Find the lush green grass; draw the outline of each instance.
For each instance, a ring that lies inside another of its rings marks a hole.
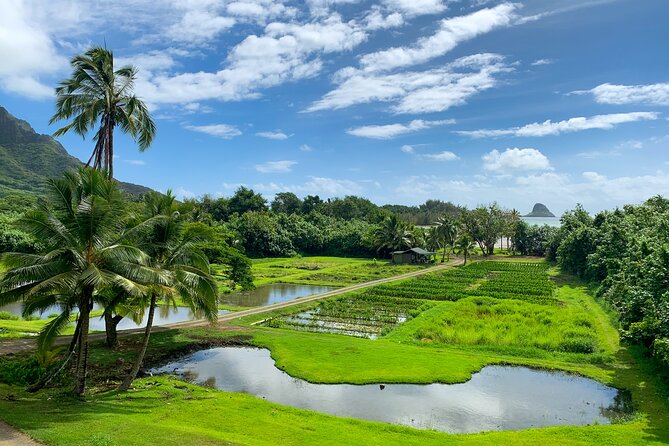
[[[407,265],[393,265],[388,261],[353,258],[331,257],[300,257],[296,258],[265,259],[255,260],[252,268],[256,286],[273,283],[287,283],[341,286],[350,285],[401,274],[423,268],[425,266]]]
[[[177,445],[209,445],[232,444],[257,445],[476,445],[512,444],[517,445],[588,444],[626,445],[643,444],[663,444],[665,431],[653,428],[643,421],[624,425],[536,429],[524,431],[467,435],[450,435],[378,423],[334,417],[276,405],[247,395],[213,391],[182,383],[174,379],[159,377],[140,380],[132,392],[121,396],[107,393],[90,398],[85,404],[56,394],[51,400],[33,398],[18,394],[19,402],[0,400],[3,417],[11,423],[24,425],[34,437],[48,444],[107,446],[144,444]],[[6,394],[10,389],[0,387],[0,393]]]
[[[471,345],[506,346],[538,348],[550,351],[581,353],[593,353],[601,350],[596,331],[595,321],[579,307],[573,305],[559,306],[543,305],[508,299],[502,300],[486,297],[472,297],[455,302],[445,302],[427,312],[420,317],[406,323],[391,334],[391,338],[401,340],[413,340],[424,343],[432,343],[442,345]]]
[[[0,339],[7,338],[20,338],[33,336],[38,334],[44,327],[56,314],[51,315],[46,319],[31,319],[27,320],[17,316],[11,315],[5,312],[0,312]],[[73,334],[74,330],[74,324],[65,329],[62,334],[65,335]],[[100,317],[102,314],[102,310],[98,310],[91,312],[91,317]],[[76,313],[71,316],[73,323],[76,319]]]
[[[593,444],[610,445],[665,444],[669,443],[669,424],[666,393],[650,363],[637,350],[620,347],[617,334],[606,314],[587,293],[587,289],[569,277],[560,275],[555,277],[559,285],[554,304],[535,304],[522,299],[490,300],[492,306],[506,305],[514,311],[532,308],[539,314],[546,309],[564,311],[566,315],[544,313],[565,327],[578,326],[579,318],[586,318],[601,354],[566,353],[533,347],[491,342],[486,345],[426,343],[416,339],[410,325],[436,326],[450,310],[481,297],[467,297],[457,302],[440,302],[385,337],[374,341],[346,336],[247,326],[260,315],[239,321],[239,331],[255,345],[269,348],[278,367],[296,377],[319,383],[352,383],[401,382],[405,383],[462,382],[487,364],[513,364],[568,371],[596,379],[606,384],[630,390],[638,415],[631,421],[610,426],[560,427],[469,435],[450,435],[384,424],[339,418],[275,405],[254,397],[199,388],[165,377],[146,378],[139,381],[131,392],[120,396],[104,390],[118,378],[119,364],[126,366],[134,355],[134,350],[109,351],[101,347],[93,348],[92,362],[100,365],[92,370],[92,378],[99,385],[85,403],[53,392],[29,396],[16,387],[0,386],[0,417],[26,430],[40,440],[56,445],[197,444],[371,444],[561,444]],[[209,328],[155,333],[149,353],[149,361],[156,361],[185,348],[192,342],[208,343],[233,336],[235,332]],[[532,327],[531,310],[515,322]],[[140,338],[124,340],[126,347],[134,347]],[[463,319],[478,321],[465,311]]]

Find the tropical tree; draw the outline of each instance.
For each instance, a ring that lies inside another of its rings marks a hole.
[[[73,69],[71,77],[61,82],[56,89],[56,113],[52,116],[50,123],[71,119],[70,123],[56,131],[53,135],[60,136],[72,130],[83,137],[99,123],[99,127],[94,136],[95,146],[93,152],[86,165],[106,171],[109,177],[113,177],[113,137],[115,128],[119,127],[137,142],[140,151],[146,150],[151,144],[155,136],[156,128],[147,107],[133,92],[137,71],[135,67],[128,65],[115,70],[113,54],[109,49],[94,46],[83,54],[73,57],[70,62]]]
[[[507,250],[510,249],[509,239],[513,237],[517,230],[517,228],[521,221],[522,221],[520,212],[515,208],[510,211],[506,213],[506,223],[505,234],[507,241]],[[511,251],[515,251],[515,245],[511,249]]]
[[[385,251],[392,251],[409,248],[411,246],[412,234],[407,223],[400,220],[395,214],[385,218],[377,227],[374,231],[374,242],[378,252]]]
[[[457,254],[462,254],[464,258],[464,264],[466,266],[467,258],[476,247],[476,245],[474,241],[468,233],[464,232],[455,240],[454,247],[454,252]]]
[[[54,306],[60,306],[60,314],[48,322],[37,337],[38,348],[43,351],[50,347],[54,338],[67,326],[78,308],[78,318],[73,338],[60,371],[76,355],[74,393],[81,396],[85,393],[88,361],[89,318],[94,299],[104,290],[114,287],[131,296],[141,296],[146,290],[143,283],[166,284],[162,274],[147,266],[148,256],[138,248],[119,242],[119,236],[124,226],[124,199],[116,184],[99,171],[81,167],[78,171],[66,173],[62,179],[49,180],[46,199],[40,201],[35,208],[26,212],[19,222],[21,228],[40,241],[44,248],[39,254],[4,253],[0,258],[8,269],[0,281],[0,305],[12,302],[23,301],[25,315]]]
[[[457,226],[452,218],[447,215],[444,215],[437,219],[435,223],[435,230],[440,240],[443,247],[442,263],[445,261],[447,253],[448,248],[452,246],[456,238],[457,234]]]
[[[153,223],[147,233],[142,236],[139,244],[149,256],[152,267],[163,272],[168,280],[164,283],[157,282],[149,286],[146,295],[148,302],[148,318],[143,340],[139,353],[130,372],[119,387],[119,390],[127,390],[137,375],[143,362],[150,338],[155,310],[159,300],[169,305],[175,305],[175,299],[179,298],[195,312],[200,312],[210,321],[215,320],[217,313],[217,285],[209,272],[209,263],[205,255],[197,248],[202,239],[193,231],[184,231],[182,221],[175,207],[175,198],[169,190],[166,195],[151,191],[145,197],[146,215]]]

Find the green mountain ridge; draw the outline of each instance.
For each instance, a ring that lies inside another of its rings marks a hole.
[[[69,154],[63,146],[51,136],[37,133],[28,122],[15,117],[0,105],[0,195],[15,192],[23,192],[38,193],[42,191],[48,178],[56,177],[68,170],[75,169],[83,164],[80,160]],[[130,183],[119,182],[122,189],[131,194],[136,195],[148,192],[150,188]]]

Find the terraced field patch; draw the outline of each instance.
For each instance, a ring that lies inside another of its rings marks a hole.
[[[423,311],[432,307],[433,303],[412,299],[401,299],[370,296],[359,293],[352,293],[320,302],[318,306],[308,310],[284,316],[276,317],[265,321],[264,325],[276,328],[288,328],[305,331],[335,333],[344,335],[374,339],[386,333],[397,325],[419,315]]]

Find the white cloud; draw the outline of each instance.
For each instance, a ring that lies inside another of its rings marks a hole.
[[[193,198],[195,197],[195,193],[189,190],[188,190],[181,186],[179,186],[173,191],[176,198],[180,200],[186,199],[189,198]]]
[[[244,185],[251,188],[256,191],[270,195],[279,192],[292,192],[298,195],[318,195],[323,198],[330,197],[340,197],[348,195],[360,195],[364,193],[366,184],[370,184],[365,181],[358,182],[346,179],[336,179],[327,177],[311,176],[303,184],[289,184],[272,182],[268,183],[258,183],[250,185],[241,184],[224,184],[225,189],[236,190],[240,185]]]
[[[273,132],[269,131],[264,131],[266,132],[260,132],[256,133],[257,136],[269,139],[280,140],[284,140],[288,138],[290,136],[280,131]]]
[[[128,160],[124,160],[124,162],[129,164],[138,166],[142,166],[146,165],[146,162],[142,160],[139,160],[132,159]]]
[[[241,20],[251,20],[259,23],[263,23],[270,19],[281,17],[287,17],[292,18],[298,13],[297,9],[292,7],[288,7],[279,1],[269,0],[243,0],[239,1],[233,1],[226,6],[226,10],[228,14],[236,17]]]
[[[451,119],[447,120],[430,121],[424,120],[414,120],[406,124],[371,125],[348,129],[346,133],[356,136],[377,139],[391,139],[408,133],[412,133],[438,126],[454,124],[454,120]]]
[[[528,137],[539,137],[556,135],[593,129],[611,129],[622,123],[626,123],[647,120],[654,120],[658,118],[659,114],[655,112],[632,112],[630,113],[621,113],[602,115],[597,115],[589,117],[577,117],[566,120],[555,122],[548,120],[541,123],[537,122],[520,127],[515,127],[507,129],[485,129],[470,131],[458,131],[455,133],[474,138],[480,138],[505,136]]]
[[[493,150],[482,157],[484,161],[483,168],[488,171],[503,173],[538,170],[550,170],[551,168],[548,158],[538,150],[533,148],[509,148],[500,153],[498,150]]]
[[[291,172],[293,166],[297,164],[297,161],[284,160],[279,161],[274,161],[268,162],[261,164],[257,164],[254,166],[255,170],[261,173],[284,173]]]
[[[582,177],[588,181],[593,182],[602,182],[606,180],[606,177],[595,172],[588,171],[582,173]]]
[[[415,152],[415,150],[414,146],[410,145],[403,145],[400,150],[405,153],[412,154],[416,153]]]
[[[533,66],[540,66],[553,64],[556,62],[552,59],[539,59],[534,61],[530,64]]]
[[[383,102],[397,102],[390,110],[399,113],[421,113],[443,111],[455,106],[465,104],[470,97],[497,85],[496,75],[511,70],[503,61],[503,56],[485,53],[463,57],[441,67],[419,72],[411,71],[393,74],[369,73],[349,67],[338,72],[335,79],[339,84],[337,88],[331,91],[307,108],[307,112],[348,107],[353,105],[378,101]]]
[[[420,157],[427,159],[435,161],[452,161],[461,159],[454,153],[449,151],[443,151],[438,153],[432,154],[424,154]]]
[[[237,136],[241,135],[242,133],[239,129],[234,126],[226,124],[214,124],[212,125],[207,125],[197,126],[189,125],[185,126],[186,129],[198,132],[225,139],[230,139]]]
[[[169,104],[195,102],[210,99],[228,101],[257,98],[260,90],[288,82],[313,77],[321,71],[322,63],[318,55],[336,52],[349,51],[367,39],[367,34],[357,22],[352,21],[344,22],[339,14],[332,14],[315,22],[303,24],[274,22],[267,25],[263,35],[249,35],[229,51],[224,68],[215,72],[187,72],[169,75],[152,73],[139,79],[137,83],[137,92],[148,101],[155,104]]]
[[[189,9],[189,3],[184,1],[186,10],[180,21],[167,27],[165,33],[169,39],[179,42],[187,42],[191,44],[201,44],[211,40],[230,28],[236,23],[234,18],[222,16],[217,12],[217,8]]]
[[[7,91],[36,99],[52,97],[54,93],[53,88],[44,84],[41,78],[64,70],[67,66],[67,60],[58,51],[51,37],[41,23],[32,19],[35,6],[23,1],[10,0],[0,2],[0,62],[0,88]]]
[[[306,144],[303,144],[299,147],[300,151],[306,152],[310,152],[314,150],[313,149],[310,145]]]
[[[409,16],[414,16],[428,14],[435,14],[443,12],[448,8],[443,0],[384,0],[383,3],[389,9],[398,11]]]
[[[374,6],[364,19],[365,27],[368,30],[373,30],[393,28],[401,26],[405,23],[402,14],[396,12],[385,15],[378,6]]]
[[[660,83],[644,85],[618,85],[606,83],[586,91],[572,92],[575,93],[588,93],[592,94],[596,102],[604,104],[613,104],[617,105],[632,104],[645,104],[666,106],[669,105],[669,83]]]
[[[441,21],[439,30],[433,36],[420,38],[414,45],[407,47],[397,47],[367,54],[361,57],[360,62],[361,68],[365,71],[372,71],[389,70],[401,67],[419,64],[443,55],[455,48],[458,44],[503,26],[509,26],[516,17],[515,13],[517,6],[511,3],[505,3],[494,7],[483,9],[467,15],[445,19]]]

